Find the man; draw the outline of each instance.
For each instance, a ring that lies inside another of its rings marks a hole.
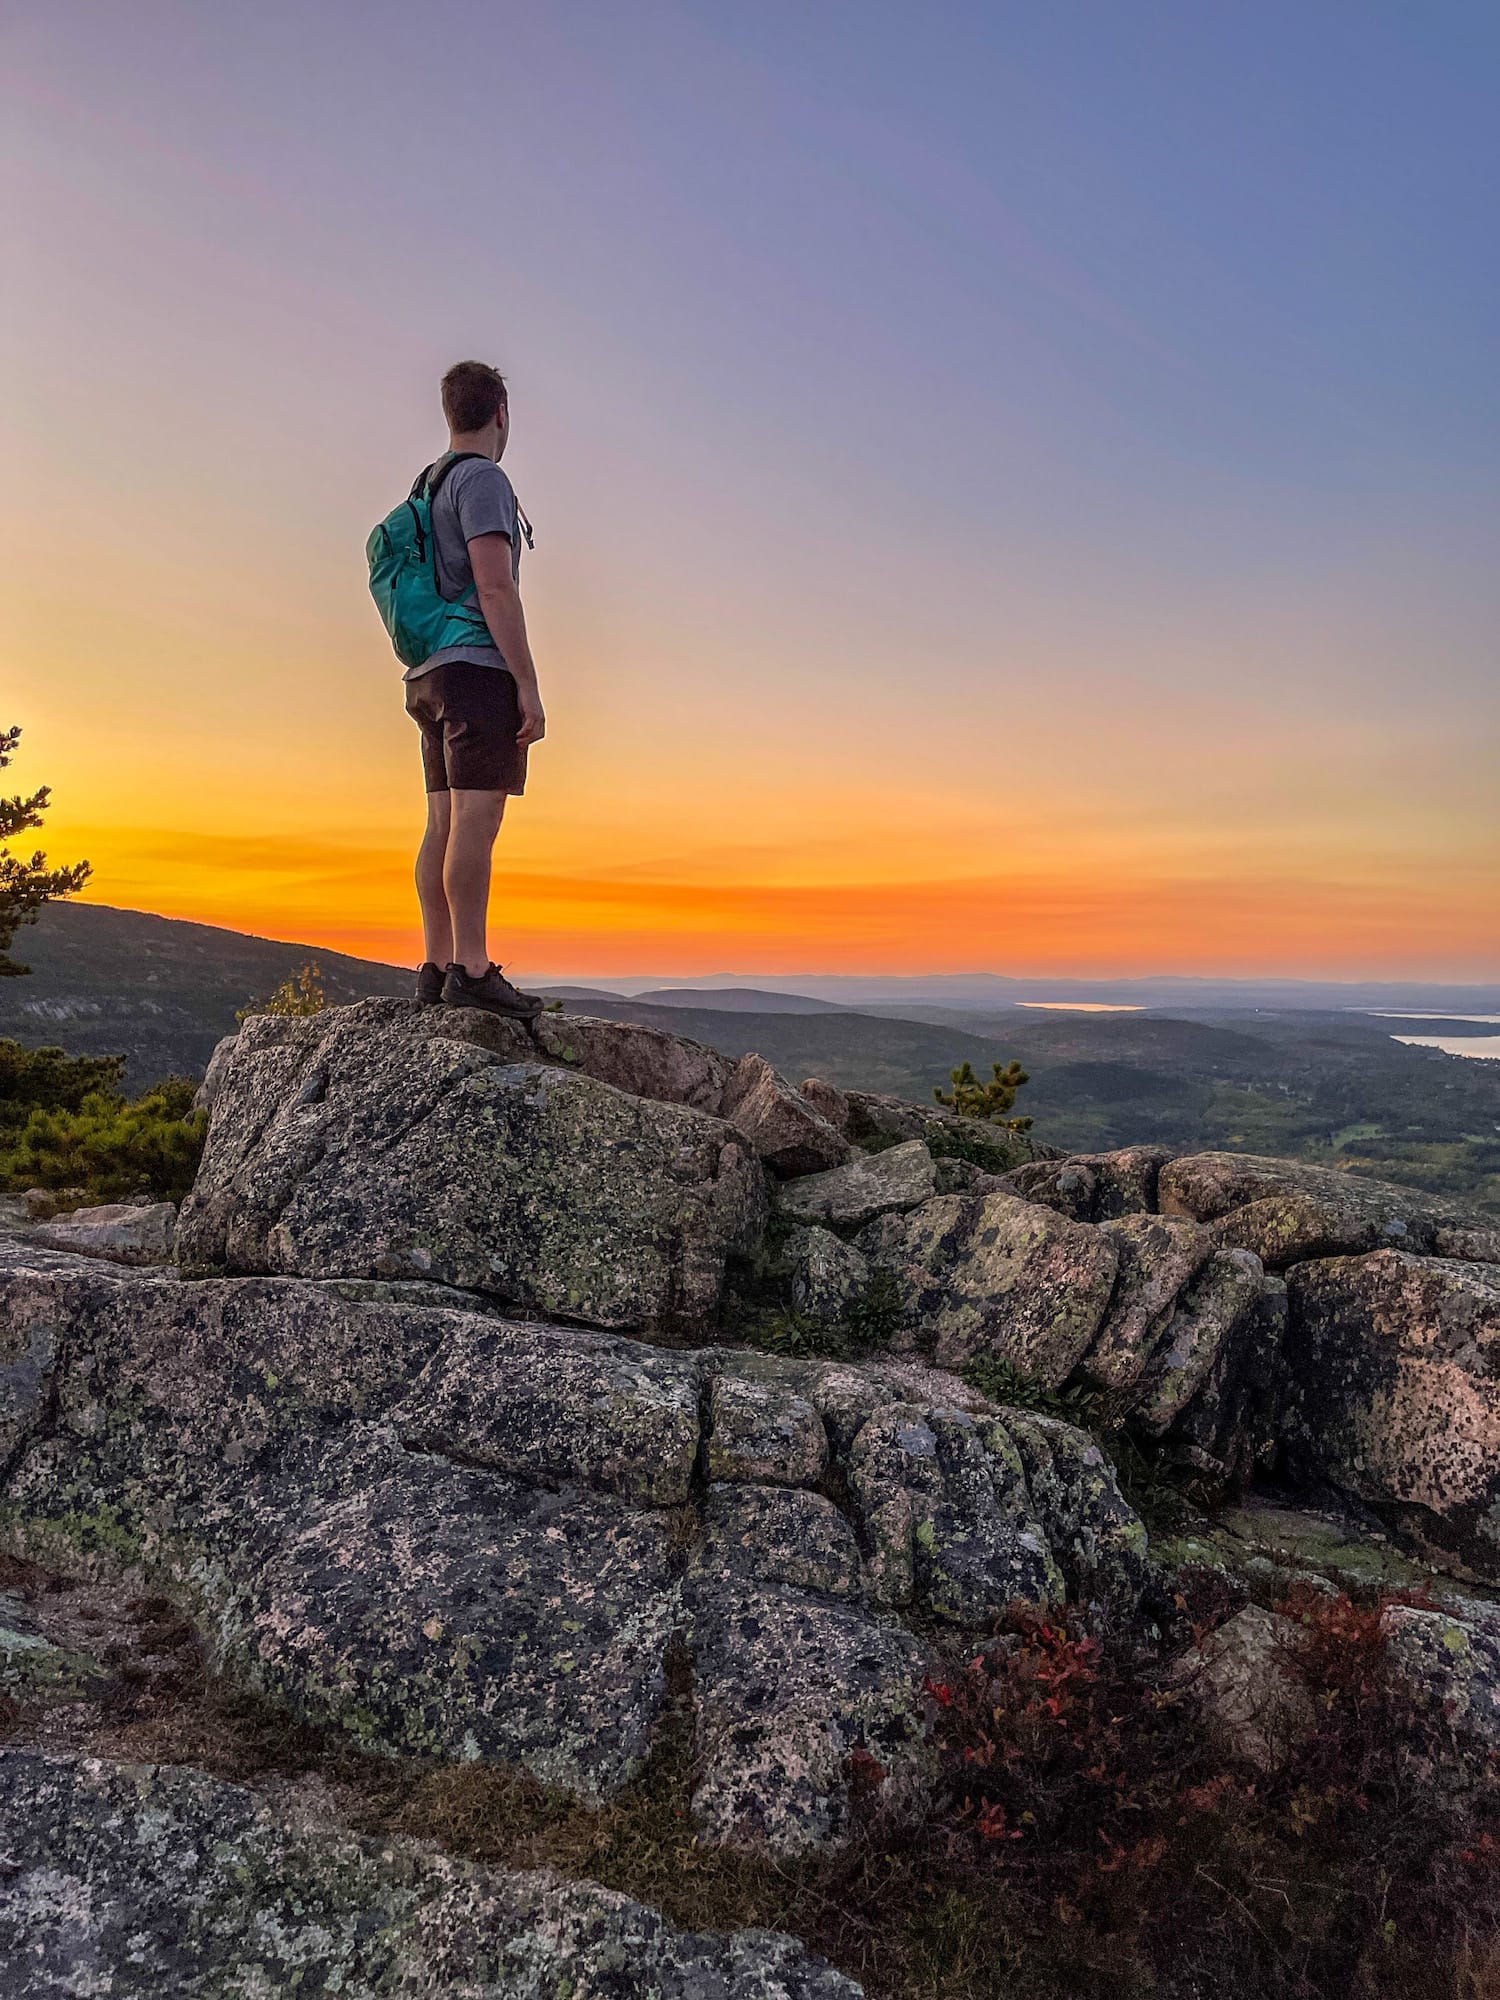
[[[427,957],[418,974],[417,997],[425,1003],[468,1006],[527,1020],[542,1011],[541,999],[519,992],[490,958],[486,931],[492,852],[508,799],[524,792],[529,747],[543,738],[546,726],[518,588],[522,531],[530,535],[510,481],[499,465],[509,437],[507,384],[496,368],[468,360],[449,369],[440,386],[450,448],[432,469],[431,524],[436,581],[443,598],[457,601],[474,589],[485,630],[479,641],[446,646],[406,670],[406,709],[421,729],[428,818],[415,869]]]

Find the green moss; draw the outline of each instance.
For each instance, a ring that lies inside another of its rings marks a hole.
[[[0,1693],[17,1701],[36,1700],[46,1702],[81,1698],[98,1688],[108,1677],[98,1661],[89,1655],[54,1643],[37,1632],[15,1629],[8,1621],[5,1599],[0,1597]]]
[[[91,1511],[66,1511],[46,1520],[36,1519],[15,1506],[0,1507],[0,1544],[29,1560],[68,1574],[76,1573],[83,1557],[87,1567],[100,1566],[109,1571],[134,1568],[142,1561],[143,1545],[139,1533],[130,1529],[119,1511],[107,1506]]]

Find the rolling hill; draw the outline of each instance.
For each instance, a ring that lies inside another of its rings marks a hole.
[[[166,1075],[200,1073],[219,1037],[234,1030],[238,1010],[268,995],[310,961],[317,962],[330,995],[340,1000],[406,992],[412,983],[410,971],[296,944],[251,937],[219,928],[96,905],[62,904],[45,907],[37,923],[18,932],[12,953],[31,967],[30,976],[0,980],[0,1034],[33,1045],[57,1043],[78,1054],[127,1054],[127,1084],[137,1089]]]

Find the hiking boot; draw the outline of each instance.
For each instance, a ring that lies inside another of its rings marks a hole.
[[[414,997],[423,1006],[434,1006],[440,1004],[443,997],[444,969],[434,962],[428,961],[418,967]]]
[[[471,977],[462,966],[449,964],[440,995],[444,1005],[475,1008],[515,1019],[532,1020],[544,1010],[544,1002],[538,997],[522,993],[503,977],[501,967],[493,962],[479,978]]]

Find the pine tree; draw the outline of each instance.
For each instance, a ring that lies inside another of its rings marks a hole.
[[[1014,1103],[1017,1091],[1030,1080],[1018,1061],[1004,1067],[998,1062],[992,1063],[993,1081],[980,1082],[970,1062],[966,1061],[951,1072],[952,1092],[944,1093],[940,1088],[934,1089],[934,1098],[941,1105],[952,1108],[962,1115],[1005,1125],[1006,1129],[1021,1132],[1028,1131],[1034,1122],[1030,1117],[1007,1119],[1005,1115]]]
[[[321,969],[316,962],[308,961],[299,972],[286,978],[267,1000],[252,1002],[237,1012],[237,1019],[242,1022],[254,1015],[263,1014],[296,1017],[312,1016],[326,1010],[331,1004],[323,983]]]
[[[29,859],[10,853],[8,843],[21,833],[39,827],[50,800],[50,789],[44,785],[29,797],[0,798],[0,976],[26,974],[30,968],[9,957],[9,947],[19,926],[36,921],[37,914],[47,902],[76,893],[87,880],[92,870],[87,862],[49,869],[46,856],[38,849]],[[0,730],[0,770],[10,766],[22,731],[18,726]]]

